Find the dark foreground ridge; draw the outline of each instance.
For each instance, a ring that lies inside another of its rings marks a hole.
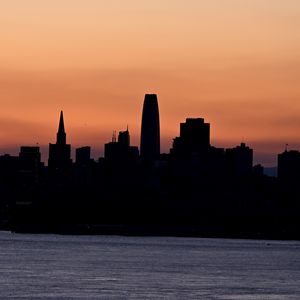
[[[285,239],[300,239],[300,155],[299,151],[285,151],[278,155],[278,177],[271,177],[264,175],[264,168],[260,165],[253,166],[253,150],[243,143],[231,149],[217,148],[210,144],[210,125],[201,118],[188,118],[185,122],[180,124],[180,135],[174,139],[172,148],[168,154],[160,154],[160,127],[157,95],[146,95],[143,108],[141,135],[140,156],[138,147],[130,145],[130,135],[128,129],[113,134],[112,141],[106,144],[104,157],[96,161],[90,157],[91,148],[87,146],[76,149],[76,162],[71,160],[71,145],[67,144],[67,138],[63,113],[61,112],[56,142],[49,145],[49,154],[48,167],[42,163],[39,147],[22,146],[18,157],[7,155],[0,156],[0,228],[17,232],[35,232],[73,234],[161,235]]]

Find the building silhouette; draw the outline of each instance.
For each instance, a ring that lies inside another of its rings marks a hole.
[[[118,143],[123,147],[129,147],[130,145],[130,135],[128,129],[128,127],[126,131],[120,131],[118,137]]]
[[[190,155],[194,153],[198,154],[203,152],[207,152],[210,146],[210,123],[205,123],[203,118],[187,118],[185,123],[180,123],[180,136],[175,138],[173,142],[173,147],[170,152],[176,155]]]
[[[63,111],[61,111],[58,130],[57,135],[56,144],[49,144],[49,158],[48,163],[49,175],[56,181],[63,181],[67,178],[70,173],[72,164],[71,157],[71,145],[66,143],[66,134],[65,130],[64,123]]]
[[[76,161],[72,165],[71,154],[71,146],[67,143],[63,112],[61,112],[55,145],[49,143],[49,153],[48,168],[43,165],[39,147],[21,147],[19,156],[0,155],[0,229],[6,228],[18,232],[93,233],[105,234],[174,235],[218,236],[222,237],[287,238],[299,239],[300,211],[300,151],[286,151],[278,155],[278,168],[279,178],[265,176],[262,165],[253,166],[253,150],[244,143],[229,149],[213,147],[210,141],[210,125],[202,118],[187,118],[180,126],[180,135],[174,139],[172,148],[169,153],[160,154],[160,141],[158,104],[156,95],[146,95],[144,102],[141,133],[141,161],[138,148],[130,145],[130,134],[128,128],[117,135],[113,133],[112,141],[105,144],[104,158],[97,160],[91,159],[91,148],[87,146],[76,149]]]
[[[84,166],[89,164],[91,160],[91,147],[87,146],[85,146],[76,149],[76,154],[75,161],[76,165]]]
[[[222,176],[225,172],[225,149],[212,146],[210,142],[210,123],[206,123],[203,118],[187,118],[185,122],[180,124],[180,136],[175,138],[173,141],[173,146],[170,150],[171,160],[173,165],[177,170],[178,173],[183,173],[190,174],[194,172],[202,175],[217,176]]]
[[[95,174],[94,175],[95,166],[95,162],[91,157],[91,147],[89,146],[85,146],[83,147],[77,148],[75,152],[76,154],[75,164],[73,166],[72,175],[72,179],[74,183],[78,186],[83,185],[87,186],[93,182]]]
[[[109,163],[119,167],[131,165],[137,162],[139,155],[138,147],[134,146],[130,146],[130,135],[127,127],[127,130],[119,132],[118,139],[117,141],[116,138],[115,133],[113,133],[112,141],[105,144],[104,150],[104,154],[105,160]]]
[[[287,150],[282,153],[278,155],[278,175],[279,179],[284,181],[287,182],[287,181],[291,183],[298,182],[299,184],[300,176],[300,152],[295,150],[293,150],[287,151]]]
[[[19,157],[15,156],[12,156],[8,154],[6,154],[0,156],[0,188],[2,183],[3,184],[10,186],[15,184],[17,180],[17,175],[19,168]]]
[[[159,156],[160,152],[160,129],[159,112],[157,96],[156,94],[146,94],[144,100],[142,116],[141,132],[140,149],[140,155],[142,161],[153,161]]]
[[[226,160],[227,172],[232,175],[248,175],[252,173],[253,171],[253,149],[249,148],[245,143],[241,143],[240,146],[239,146],[232,148],[226,149]]]
[[[257,165],[253,166],[253,173],[258,176],[263,176],[264,174],[264,167],[260,164],[255,164]]]
[[[19,174],[21,183],[25,185],[32,184],[37,184],[39,183],[42,171],[41,155],[39,147],[22,146],[20,149],[19,158]]]

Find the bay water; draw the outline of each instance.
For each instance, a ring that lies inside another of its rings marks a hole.
[[[267,299],[300,299],[300,241],[275,241],[160,237],[85,236],[70,236],[43,234],[16,234],[8,232],[0,232],[0,299],[242,299]]]

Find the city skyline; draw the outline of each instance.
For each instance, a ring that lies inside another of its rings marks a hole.
[[[52,0],[0,0],[0,260],[0,298],[100,298],[225,299],[299,298],[300,292],[300,12],[300,0]]]
[[[137,146],[131,144],[129,129],[113,132],[112,139],[104,145],[104,156],[95,161],[91,156],[91,147],[87,145],[76,148],[76,161],[71,160],[71,145],[68,139],[68,133],[63,111],[60,112],[55,143],[49,143],[49,152],[48,167],[41,159],[40,147],[34,146],[22,145],[18,156],[0,155],[0,168],[1,202],[0,226],[8,226],[12,231],[41,230],[48,232],[55,230],[84,230],[81,232],[101,232],[101,225],[107,224],[106,230],[116,232],[133,232],[140,228],[144,234],[148,232],[146,228],[138,227],[151,224],[157,226],[157,233],[178,234],[181,229],[188,235],[197,233],[212,234],[217,227],[218,234],[256,235],[262,234],[290,237],[297,236],[299,204],[300,152],[287,149],[277,155],[278,160],[277,168],[267,170],[260,164],[255,164],[253,157],[254,150],[244,142],[227,148],[216,147],[211,140],[211,125],[203,118],[187,118],[179,124],[179,135],[173,138],[172,147],[168,153],[160,153],[160,123],[158,98],[156,94],[145,94],[143,105],[141,127],[140,152]],[[276,230],[280,219],[281,230]],[[137,227],[126,227],[133,222]],[[235,226],[239,221],[243,229]],[[189,226],[181,227],[184,223]]]
[[[41,145],[38,143],[34,144],[26,143],[16,145],[15,148],[1,149],[0,150],[4,150],[0,155],[6,155],[4,154],[14,155],[18,155],[22,147],[33,147],[38,146],[41,151],[41,155],[42,161],[48,165],[48,159],[50,155],[49,150],[49,146],[52,142],[56,140],[56,143],[66,143],[66,134],[68,130],[65,129],[64,112],[62,109],[59,113],[59,119],[57,131],[56,136],[49,141],[47,145]],[[116,130],[112,130],[110,137],[101,145],[100,145],[94,150],[93,145],[80,143],[79,141],[73,145],[70,141],[69,146],[70,156],[73,161],[76,155],[76,150],[82,147],[90,147],[91,153],[91,158],[96,160],[102,157],[105,157],[105,143],[115,142],[117,133],[126,132],[131,132],[129,129],[127,123],[126,131],[121,131],[126,129],[124,128],[119,128]],[[277,167],[277,159],[278,153],[288,150],[296,151],[299,149],[292,148],[286,142],[283,149],[277,153],[273,153],[274,156],[276,156],[276,161],[271,165],[267,164],[269,163],[264,164],[262,160],[255,159],[256,150],[254,147],[253,158],[254,158],[253,163],[258,165],[262,164],[266,167]],[[154,106],[158,110],[157,94],[145,94],[145,100],[154,100]],[[131,145],[137,145],[138,150],[141,151],[141,143],[140,145],[142,134],[142,125],[138,138],[133,141]],[[221,145],[221,148],[225,149],[234,146],[238,146],[245,143],[249,146],[249,142],[242,140],[235,144],[229,144],[225,147]],[[159,153],[163,154],[164,153],[169,154],[172,149],[172,146],[176,137],[175,135],[170,141],[170,148],[166,149],[166,151],[161,150]],[[145,108],[145,102],[141,111],[141,124],[143,124],[143,117]],[[158,115],[158,143],[161,143],[161,139],[159,137],[161,135],[159,127],[159,117]],[[213,133],[212,136],[212,141],[211,145],[220,147],[220,144],[214,144]],[[195,119],[202,119],[202,116],[199,116]],[[187,115],[185,119],[191,119]],[[182,124],[181,121],[177,126]],[[147,99],[149,95],[150,99]],[[208,125],[212,126],[210,123]],[[178,133],[182,130],[180,129]],[[99,147],[101,149],[99,152]],[[150,98],[154,97],[154,99]]]
[[[18,153],[20,144],[40,144],[44,157],[48,143],[54,140],[53,133],[56,129],[55,121],[58,110],[65,110],[70,142],[74,147],[88,144],[93,147],[93,157],[103,156],[103,145],[110,140],[112,131],[124,129],[128,123],[133,144],[139,145],[141,99],[145,93],[158,93],[160,100],[161,130],[161,152],[168,152],[172,144],[172,140],[178,133],[178,124],[187,117],[203,117],[213,125],[212,143],[220,147],[228,147],[244,141],[255,149],[255,162],[270,166],[276,165],[276,154],[283,151],[287,143],[290,149],[300,149],[300,115],[299,99],[300,57],[299,28],[300,4],[295,0],[283,1],[247,1],[230,0],[225,2],[213,1],[191,1],[188,7],[184,1],[126,1],[90,1],[88,6],[84,1],[64,1],[44,3],[35,0],[23,1],[13,0],[2,5],[0,15],[3,25],[0,31],[2,43],[0,81],[1,104],[0,119],[0,152]]]
[[[65,129],[64,112],[60,111],[55,144],[50,143],[46,146],[41,147],[38,143],[34,145],[27,144],[19,145],[17,151],[9,153],[5,152],[0,155],[18,156],[24,148],[34,148],[34,151],[40,151],[40,158],[44,165],[49,166],[49,162],[52,161],[53,169],[57,169],[57,165],[63,164],[68,169],[77,159],[78,151],[85,155],[88,150],[88,155],[93,161],[97,161],[101,159],[114,159],[120,155],[119,151],[124,151],[123,146],[118,150],[114,148],[119,146],[119,142],[127,146],[131,146],[133,152],[131,157],[140,157],[143,162],[159,159],[160,154],[169,156],[174,154],[174,147],[182,146],[178,145],[179,137],[173,136],[171,148],[164,152],[160,150],[160,122],[158,98],[156,94],[145,94],[144,100],[141,113],[141,120],[140,135],[139,139],[140,145],[130,144],[131,136],[128,126],[122,129],[112,131],[111,139],[102,145],[103,151],[100,156],[94,156],[95,152],[91,145],[85,144],[77,144],[73,145],[67,141],[67,130]],[[205,145],[214,149],[219,149],[221,155],[221,151],[231,151],[233,146],[237,148],[244,147],[251,149],[252,157],[251,162],[252,166],[266,167],[268,169],[269,165],[265,165],[260,161],[255,161],[255,149],[249,148],[249,144],[244,141],[224,147],[218,147],[213,141],[210,136],[211,123],[204,123],[204,118],[200,117],[194,118],[188,117],[185,118],[189,125],[179,122],[179,133],[180,137],[187,130],[193,129],[189,133],[189,138],[192,143],[198,140],[199,145]],[[276,153],[276,164],[270,168],[270,174],[267,170],[266,175],[276,176],[278,164],[278,153]],[[285,144],[285,149],[279,153],[300,153],[297,149],[290,149],[288,144]],[[108,158],[106,151],[112,152],[113,156]],[[195,124],[196,128],[191,127],[188,129],[191,124]],[[199,137],[199,129],[202,133]],[[203,125],[205,129],[200,129]]]

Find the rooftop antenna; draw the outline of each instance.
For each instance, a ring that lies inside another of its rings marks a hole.
[[[112,142],[115,143],[116,141],[116,131],[114,130],[112,134]]]

